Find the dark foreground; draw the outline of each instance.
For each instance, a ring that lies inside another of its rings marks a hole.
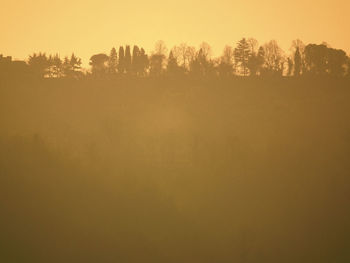
[[[350,262],[350,82],[342,80],[277,80],[179,81],[149,80],[121,80],[117,82],[50,80],[32,82],[8,81],[0,83],[0,262],[8,263],[117,262],[207,263],[222,262]]]

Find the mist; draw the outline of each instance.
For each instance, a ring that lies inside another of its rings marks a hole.
[[[0,91],[0,233],[1,262],[345,262],[350,260],[349,248],[350,220],[349,200],[350,138],[349,103],[350,95],[348,79],[324,78],[279,78],[177,79],[165,78],[134,78],[114,80],[102,79],[73,80],[69,79],[2,79]]]

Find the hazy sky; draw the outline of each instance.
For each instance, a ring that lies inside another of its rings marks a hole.
[[[287,52],[293,39],[300,38],[306,43],[320,43],[325,40],[333,47],[343,49],[350,53],[350,0],[294,0],[289,2],[278,0],[218,0],[214,1],[204,0],[181,0],[171,1],[152,0],[148,1],[132,0],[117,1],[113,0],[51,0],[20,0],[12,1],[0,0],[1,5],[0,28],[0,54],[10,55],[18,59],[24,59],[34,51],[57,52],[64,56],[74,52],[83,59],[84,65],[92,54],[103,52],[109,53],[112,47],[127,44],[137,44],[149,51],[154,48],[154,43],[160,39],[164,40],[168,47],[184,42],[197,46],[203,41],[207,42],[213,47],[214,55],[220,55],[223,48],[226,44],[233,45],[242,37],[255,37],[261,44],[271,39],[276,39]]]

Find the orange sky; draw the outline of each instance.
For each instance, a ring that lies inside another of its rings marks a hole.
[[[303,0],[295,0],[290,2],[275,0],[218,0],[214,1],[202,0],[184,0],[168,1],[152,0],[148,1],[132,0],[117,1],[113,0],[91,0],[87,1],[79,0],[25,0],[7,1],[1,0],[0,31],[0,54],[9,55],[22,60],[35,51],[44,51],[48,53],[59,53],[64,56],[74,52],[83,59],[85,66],[92,54],[103,52],[109,53],[112,47],[127,44],[143,46],[148,51],[153,50],[154,43],[160,39],[164,40],[168,47],[184,42],[197,46],[204,40],[213,46],[214,55],[220,55],[223,48],[226,44],[233,45],[242,37],[254,37],[262,44],[271,39],[276,39],[284,50],[288,51],[292,39],[300,38],[306,43],[320,43],[325,40],[333,47],[343,49],[350,53],[350,0],[321,0],[317,1]]]

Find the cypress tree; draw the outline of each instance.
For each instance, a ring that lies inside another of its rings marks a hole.
[[[120,45],[119,52],[119,56],[118,69],[118,73],[123,74],[125,71],[125,63],[124,48],[121,46]]]
[[[113,47],[110,53],[109,59],[108,62],[108,69],[110,74],[115,74],[117,71],[118,61],[117,52],[115,48]]]
[[[294,57],[294,74],[295,76],[299,76],[300,75],[301,67],[301,55],[299,49],[299,47],[297,47],[296,50]]]
[[[127,45],[125,50],[125,54],[124,61],[125,71],[126,73],[130,73],[131,71],[131,54],[130,47],[131,46]]]
[[[133,48],[132,61],[132,70],[134,74],[138,75],[141,70],[140,63],[140,50],[138,46],[136,44]]]

